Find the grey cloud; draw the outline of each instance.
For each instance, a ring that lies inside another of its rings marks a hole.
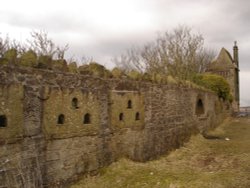
[[[133,46],[136,46],[143,43],[148,40],[148,36],[149,37],[147,33],[138,33],[137,35],[130,37],[132,36],[126,36],[122,35],[119,37],[112,38],[111,36],[107,37],[108,38],[102,37],[98,38],[97,41],[90,44],[85,45],[83,41],[79,41],[75,43],[70,46],[70,54],[74,54],[77,56],[89,56],[93,57],[93,59],[99,61],[97,62],[102,63],[102,56],[113,58],[116,56],[118,56],[125,51]],[[106,54],[104,55],[101,54]]]
[[[87,28],[88,26],[86,23],[84,26],[84,21],[82,22],[79,20],[71,18],[71,17],[59,12],[60,13],[55,14],[43,15],[35,15],[31,16],[27,15],[23,15],[19,13],[10,13],[8,16],[7,20],[8,24],[18,27],[32,28],[37,29],[44,29],[49,30],[53,32],[69,32],[74,30],[78,27],[75,26],[79,26]]]
[[[240,67],[242,72],[250,71],[250,62],[249,64],[250,55],[249,51],[250,47],[250,20],[250,0],[240,0],[236,1],[230,0],[191,0],[187,1],[179,0],[142,0],[139,9],[152,16],[152,25],[150,30],[143,31],[139,31],[134,28],[129,28],[129,32],[124,34],[118,33],[109,33],[109,31],[93,23],[81,13],[81,10],[76,7],[67,10],[44,12],[40,12],[31,16],[25,12],[23,13],[0,11],[0,23],[6,23],[18,28],[41,29],[48,31],[50,36],[61,44],[69,43],[70,49],[68,53],[68,57],[74,55],[79,58],[84,55],[92,57],[101,63],[106,62],[108,57],[113,57],[120,54],[133,45],[140,45],[152,40],[156,37],[158,31],[162,32],[171,29],[179,24],[187,24],[194,28],[194,31],[200,31],[203,35],[205,39],[206,45],[213,49],[218,53],[223,46],[232,53],[233,41],[238,40],[240,59]],[[188,14],[193,15],[192,13],[197,11],[194,17],[184,17]],[[250,105],[249,100],[245,94],[243,99]],[[196,9],[205,7],[206,13]],[[182,15],[183,9],[187,12]],[[93,11],[94,14],[98,14]],[[115,24],[113,27],[116,28]]]

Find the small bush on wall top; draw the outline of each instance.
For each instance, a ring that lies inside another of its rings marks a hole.
[[[51,69],[52,65],[52,58],[53,57],[49,56],[41,55],[43,56],[39,56],[38,61],[37,68],[47,69]]]
[[[81,74],[86,74],[100,77],[105,78],[111,77],[111,73],[102,65],[99,64],[95,62],[91,62],[91,63],[80,66],[78,69]]]
[[[7,65],[8,63],[8,59],[4,58],[0,58],[0,65]]]
[[[9,63],[14,64],[16,63],[17,55],[17,50],[13,48],[14,49],[11,49],[7,50],[4,54],[4,58],[6,58],[7,59]]]
[[[33,67],[36,66],[37,59],[37,55],[34,51],[30,50],[26,52],[21,55],[19,64],[23,66]]]
[[[74,73],[78,73],[78,67],[76,62],[71,62],[68,64],[68,68],[69,72]]]
[[[128,77],[129,78],[133,80],[141,80],[143,75],[139,72],[135,70],[132,70],[127,73]]]
[[[125,75],[124,71],[120,69],[117,67],[116,67],[112,69],[111,73],[113,78],[122,78],[124,75],[125,77]]]
[[[197,84],[209,89],[215,92],[219,97],[224,99],[225,100],[233,101],[232,100],[232,96],[230,93],[230,87],[228,83],[222,76],[211,74],[199,74],[195,76],[193,81]]]
[[[52,60],[52,69],[55,70],[59,71],[68,72],[69,70],[69,68],[68,68],[66,60],[62,59],[57,59],[59,60]]]

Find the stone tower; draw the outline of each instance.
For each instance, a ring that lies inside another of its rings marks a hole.
[[[239,63],[239,59],[237,42],[235,40],[233,48],[233,58],[230,54],[225,48],[222,48],[218,56],[210,65],[207,72],[209,72],[223,76],[228,82],[230,86],[231,95],[233,96],[233,100],[232,105],[234,113],[239,111]]]
[[[239,110],[240,102],[240,98],[239,83],[239,59],[238,50],[237,41],[235,41],[233,49],[234,54],[233,59],[234,57],[234,62],[236,66],[235,71],[235,102],[236,103],[235,106],[236,104],[235,108],[237,109],[237,113]]]

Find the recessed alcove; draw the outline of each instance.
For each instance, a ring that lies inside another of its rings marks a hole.
[[[3,127],[7,127],[7,117],[4,115],[0,115],[0,128]]]
[[[57,122],[57,124],[64,124],[65,120],[65,116],[62,114],[61,113],[58,117]]]
[[[84,116],[83,124],[90,124],[91,122],[91,115],[88,113],[87,112]]]

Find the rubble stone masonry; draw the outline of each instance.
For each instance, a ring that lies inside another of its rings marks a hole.
[[[217,126],[225,117],[227,111],[223,102],[213,93],[185,86],[157,84],[148,82],[113,79],[105,79],[83,75],[28,68],[13,67],[0,65],[0,187],[64,187],[81,175],[87,173],[95,173],[101,168],[108,165],[122,157],[141,162],[154,159],[180,146],[185,142],[189,140],[190,136],[204,130]]]

